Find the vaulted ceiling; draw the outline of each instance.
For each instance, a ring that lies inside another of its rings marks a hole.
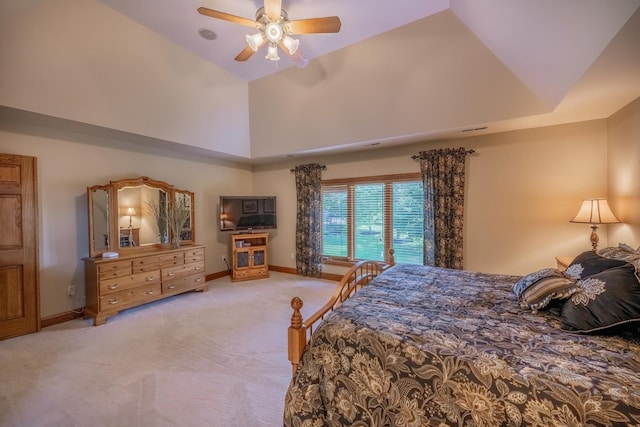
[[[246,46],[245,35],[252,32],[250,28],[197,14],[201,6],[252,19],[262,0],[0,0],[0,76],[0,104],[5,112],[23,111],[121,133],[139,142],[256,163],[294,155],[361,149],[375,143],[387,145],[461,136],[470,128],[493,132],[607,117],[640,95],[640,0],[429,0],[282,0],[290,20],[336,15],[343,21],[340,33],[299,36],[301,49],[311,61],[306,68],[297,68],[283,55],[277,64],[258,53],[245,63],[232,60]],[[81,108],[60,98],[76,85],[92,96],[74,95]],[[156,111],[157,105],[173,101],[166,111]],[[47,90],[30,93],[34,87],[45,82]],[[215,35],[212,41],[201,37],[202,30]]]

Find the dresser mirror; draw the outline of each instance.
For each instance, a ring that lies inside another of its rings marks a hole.
[[[178,209],[184,209],[187,214],[185,220],[183,221],[179,232],[181,241],[187,243],[195,243],[194,236],[194,220],[195,222],[193,206],[194,193],[186,190],[174,190],[174,206]]]
[[[89,215],[90,242],[89,240],[90,251],[97,253],[101,253],[109,250],[110,239],[109,236],[109,188],[104,186],[96,186],[89,189],[88,196],[89,201],[88,205]]]
[[[172,185],[146,177],[113,181],[108,184],[89,187],[87,191],[89,222],[89,246],[90,256],[94,257],[110,251],[123,252],[140,250],[152,247],[176,245],[180,243],[195,243],[194,193],[186,190],[175,190]],[[172,226],[171,221],[174,217],[178,222],[178,226]]]

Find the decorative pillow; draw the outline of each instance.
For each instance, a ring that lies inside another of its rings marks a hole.
[[[604,257],[599,255],[593,251],[587,251],[577,256],[565,270],[566,275],[575,279],[581,279],[601,272],[612,268],[624,265],[627,263],[626,261]]]
[[[634,249],[628,245],[623,243],[619,243],[618,247],[608,247],[598,250],[597,254],[603,257],[613,259],[626,261],[633,264],[638,268],[640,268],[640,246],[638,249]]]
[[[552,268],[546,268],[525,276],[513,285],[513,290],[517,297],[522,308],[531,309],[534,314],[540,309],[546,307],[550,303],[552,299],[558,299],[567,298],[577,291],[576,280],[566,276],[559,270]]]
[[[563,328],[587,333],[592,332],[604,332],[612,328],[624,329],[626,323],[629,329],[638,329],[632,324],[640,321],[640,284],[634,266],[628,263],[623,266],[613,268],[585,278],[577,282],[578,291],[573,294],[562,306],[561,315]]]

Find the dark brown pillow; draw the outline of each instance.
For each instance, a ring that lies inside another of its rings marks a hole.
[[[581,279],[602,272],[611,268],[618,267],[627,264],[626,261],[602,257],[593,251],[587,251],[577,256],[565,270],[565,274],[570,277],[577,279]]]
[[[561,311],[562,324],[564,329],[589,333],[605,333],[614,327],[623,332],[625,328],[637,330],[640,320],[640,283],[634,266],[627,263],[623,266],[616,267],[585,278],[577,282],[578,289],[563,305]]]

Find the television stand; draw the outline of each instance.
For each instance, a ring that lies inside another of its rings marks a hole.
[[[232,281],[239,281],[250,280],[269,277],[268,264],[268,245],[269,233],[252,233],[231,234],[232,256]]]

